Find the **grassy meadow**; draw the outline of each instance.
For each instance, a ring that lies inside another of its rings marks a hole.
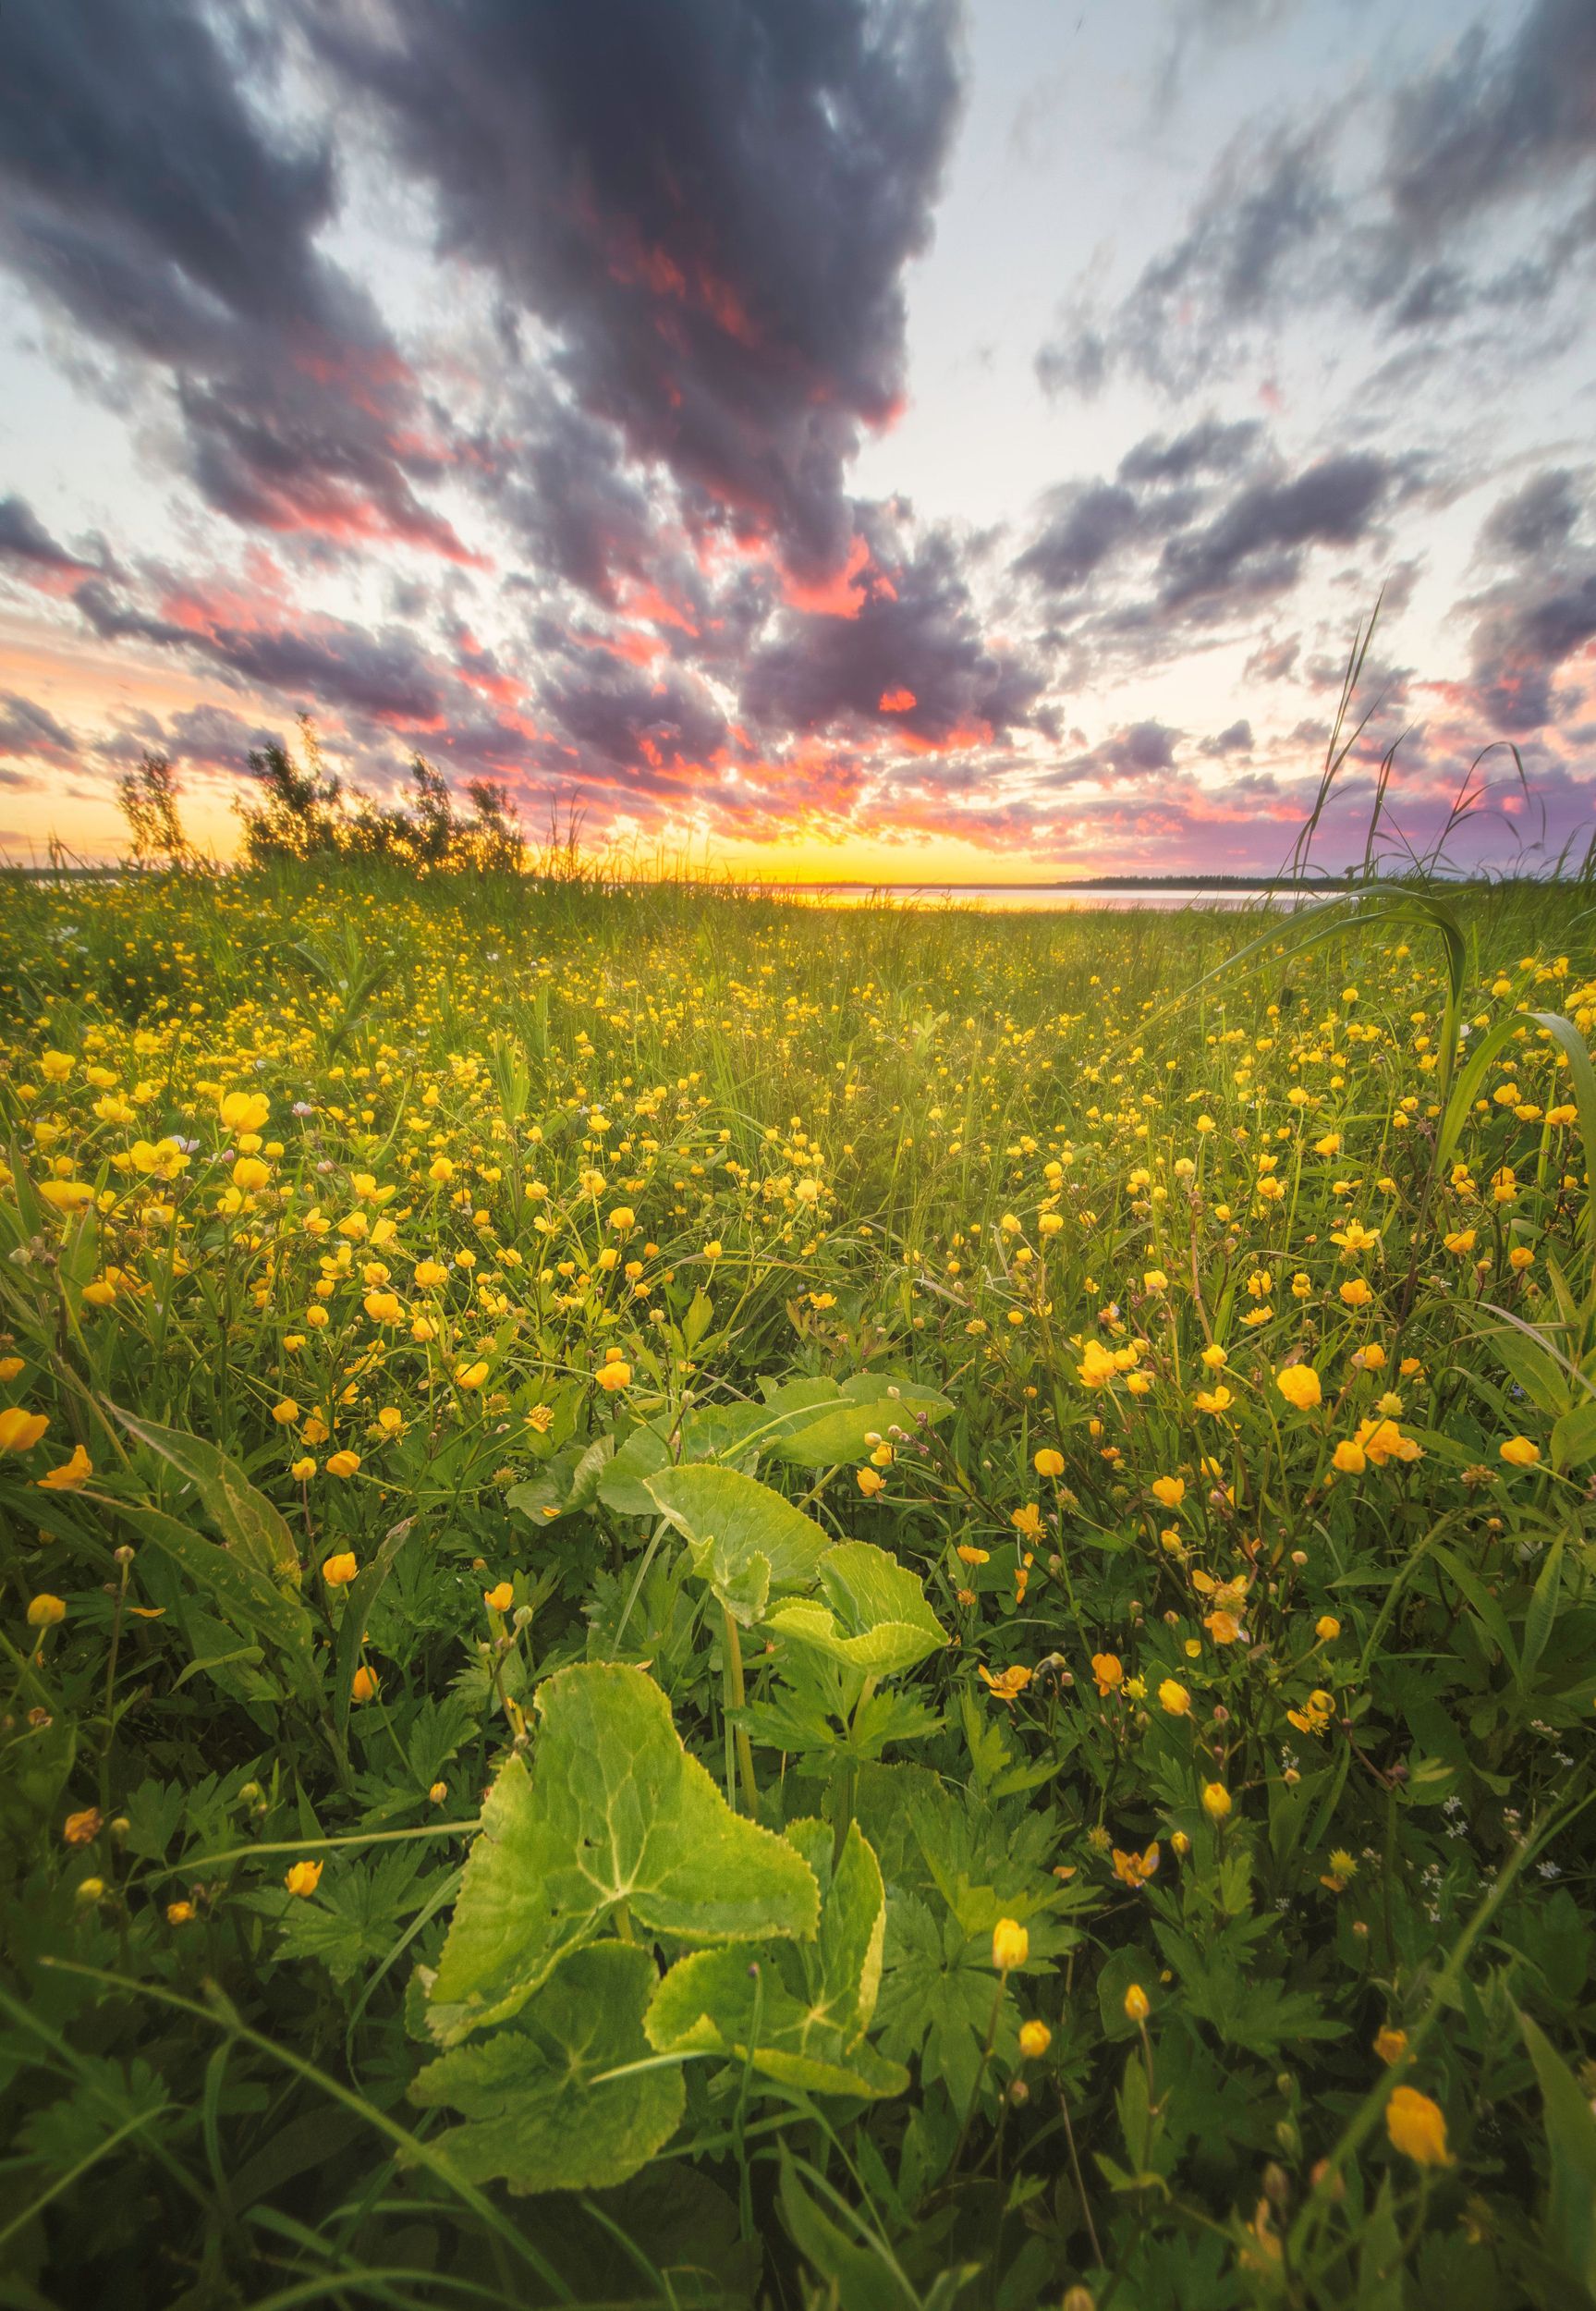
[[[6,881],[0,890],[0,2303],[14,2311],[585,2305],[974,2311],[1596,2304],[1596,1986],[1590,1978],[1596,1708],[1596,914],[1589,885],[1390,888],[1299,911],[1023,915],[786,906],[745,893],[290,865],[246,874]]]

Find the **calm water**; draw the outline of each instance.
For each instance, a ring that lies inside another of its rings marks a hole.
[[[898,886],[871,889],[855,885],[767,886],[773,896],[804,898],[840,906],[871,903],[968,907],[986,911],[1017,911],[1148,910],[1171,912],[1194,907],[1235,911],[1260,904],[1267,895],[1256,890],[1206,889],[1197,886],[1126,889],[1086,886],[1057,887]],[[1277,892],[1269,902],[1275,907],[1288,909],[1332,893],[1325,891]]]

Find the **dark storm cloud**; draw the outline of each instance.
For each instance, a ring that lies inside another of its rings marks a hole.
[[[1092,749],[1074,756],[1058,770],[1045,775],[1040,783],[1049,789],[1067,789],[1091,780],[1133,784],[1174,770],[1176,746],[1182,733],[1153,719],[1133,724]]]
[[[1031,720],[1045,679],[1042,668],[1019,652],[995,650],[985,639],[956,540],[934,530],[901,556],[883,550],[882,574],[865,592],[852,617],[791,613],[751,655],[740,692],[745,715],[755,723],[805,732],[822,730],[846,722],[868,723],[911,744],[937,745],[998,736]]]
[[[1199,751],[1206,755],[1222,759],[1236,754],[1251,752],[1255,741],[1249,720],[1242,719],[1234,723],[1219,733],[1200,741]]]
[[[1473,637],[1474,680],[1480,702],[1495,728],[1513,736],[1533,731],[1557,719],[1564,703],[1558,693],[1558,678],[1566,662],[1596,639],[1596,565],[1551,575],[1533,573],[1499,588],[1483,599]]]
[[[662,680],[605,651],[574,654],[564,667],[548,672],[540,687],[539,703],[574,753],[574,766],[609,771],[667,764],[703,764],[726,745],[730,734],[724,714],[709,692],[689,676],[672,669]]]
[[[1180,236],[1148,263],[1125,297],[1109,311],[1078,302],[1037,356],[1039,373],[1049,391],[1096,392],[1121,366],[1177,390],[1224,367],[1252,325],[1334,302],[1431,336],[1474,311],[1504,312],[1543,305],[1596,243],[1596,9],[1589,0],[1535,0],[1508,32],[1492,40],[1483,21],[1464,31],[1444,61],[1395,85],[1383,104],[1378,160],[1361,173],[1349,150],[1350,108],[1328,105],[1306,120],[1247,126],[1220,160]],[[1547,221],[1539,244],[1503,264],[1485,228],[1499,214],[1534,196],[1544,201]]]
[[[1560,551],[1570,538],[1582,514],[1582,497],[1574,473],[1563,469],[1552,469],[1538,474],[1499,503],[1483,525],[1481,545],[1518,558],[1541,558]]]
[[[1172,438],[1160,435],[1147,436],[1122,458],[1118,472],[1122,482],[1139,483],[1188,483],[1201,473],[1232,473],[1254,459],[1264,434],[1260,420],[1225,422],[1211,417]]]
[[[1565,469],[1547,469],[1499,502],[1482,523],[1479,549],[1502,573],[1492,585],[1459,608],[1475,616],[1471,644],[1473,680],[1480,706],[1496,728],[1520,738],[1578,708],[1581,692],[1567,667],[1596,638],[1596,540],[1586,521],[1591,500],[1586,480]]]
[[[1188,531],[1214,501],[1214,491],[1226,477],[1269,462],[1263,426],[1256,420],[1227,423],[1210,418],[1176,436],[1148,435],[1122,457],[1115,481],[1077,481],[1058,486],[1042,499],[1043,520],[1033,540],[1012,565],[1017,575],[1033,580],[1053,595],[1065,595],[1083,588],[1099,570],[1123,557],[1128,550]]]
[[[642,475],[627,468],[624,441],[616,426],[588,415],[540,385],[518,396],[506,426],[479,445],[475,470],[521,545],[538,568],[601,598],[613,600],[617,579],[642,577],[656,555],[658,509]]]
[[[18,495],[0,497],[0,557],[38,567],[47,571],[70,573],[86,566],[55,542],[37,518],[29,504]]]
[[[1536,0],[1510,40],[1492,48],[1482,22],[1471,27],[1447,62],[1397,92],[1383,177],[1395,218],[1415,244],[1450,236],[1489,206],[1543,188],[1561,189],[1596,155],[1596,12],[1588,0]],[[1582,229],[1596,235],[1596,214],[1587,214]]]
[[[557,367],[585,411],[620,426],[634,458],[663,462],[711,517],[725,507],[746,528],[776,535],[792,561],[812,570],[841,560],[849,533],[841,474],[864,428],[891,417],[904,386],[904,264],[929,240],[932,207],[959,99],[953,0],[591,0],[591,5],[509,6],[505,0],[390,0],[380,9],[303,7],[309,37],[390,119],[404,165],[430,177],[438,194],[443,248],[490,267],[508,297],[555,334]]]
[[[1099,482],[1064,485],[1050,495],[1048,519],[1029,546],[1017,558],[1013,566],[1018,575],[1034,578],[1052,593],[1065,593],[1080,587],[1137,532],[1140,508],[1131,491],[1121,485]]]
[[[1300,636],[1292,636],[1279,640],[1266,639],[1250,654],[1244,668],[1244,678],[1249,681],[1273,682],[1286,679],[1296,666],[1301,647]]]
[[[182,425],[190,473],[211,503],[243,523],[347,538],[383,534],[458,555],[453,530],[416,500],[408,472],[430,477],[439,467],[409,375],[390,344],[371,299],[314,247],[335,210],[335,176],[327,146],[293,142],[243,102],[238,61],[194,0],[8,0],[0,28],[0,259],[77,324],[126,357],[165,373]]]
[[[28,759],[38,759],[60,765],[76,758],[79,751],[78,740],[53,716],[46,708],[13,691],[0,693],[0,755]]]
[[[1035,587],[1053,615],[1056,638],[1068,634],[1079,648],[1136,654],[1166,648],[1177,629],[1219,625],[1292,593],[1316,548],[1355,546],[1372,533],[1412,479],[1407,465],[1370,451],[1334,452],[1293,473],[1270,445],[1261,426],[1204,423],[1171,442],[1156,436],[1137,446],[1120,463],[1118,481],[1072,483],[1044,497],[1041,527],[1011,568]],[[1255,668],[1269,679],[1290,671],[1297,645],[1285,644]]]
[[[1338,212],[1321,123],[1303,129],[1244,130],[1224,155],[1180,238],[1151,262],[1116,311],[1101,321],[1083,309],[1037,355],[1038,374],[1047,391],[1096,392],[1116,368],[1127,364],[1166,387],[1195,381],[1217,366],[1234,330],[1268,311],[1281,284],[1297,279],[1303,251],[1317,241]]]
[[[1242,489],[1212,521],[1167,543],[1161,557],[1160,605],[1167,612],[1212,603],[1223,609],[1237,593],[1280,593],[1297,581],[1305,549],[1316,544],[1352,544],[1364,535],[1392,495],[1398,471],[1393,461],[1368,451],[1326,458],[1288,481],[1260,481]]]
[[[169,586],[155,611],[146,610],[93,579],[78,588],[73,599],[96,632],[104,640],[139,639],[171,648],[247,681],[314,707],[326,703],[398,725],[430,728],[442,719],[443,689],[421,644],[406,630],[391,625],[374,631],[340,619],[299,617],[274,624],[269,605],[246,609],[229,603],[211,604],[201,591]]]

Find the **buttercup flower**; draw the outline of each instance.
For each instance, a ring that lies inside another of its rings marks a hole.
[[[1453,2163],[1447,2146],[1445,2115],[1434,2100],[1410,2086],[1399,2085],[1393,2090],[1386,2106],[1386,2130],[1394,2147],[1419,2166],[1438,2169]]]
[[[21,1452],[30,1449],[42,1437],[49,1426],[49,1415],[29,1413],[21,1407],[0,1408],[0,1452]]]
[[[1013,1919],[1001,1917],[993,1930],[992,1962],[994,1968],[1003,1975],[1026,1964],[1029,1956],[1029,1943],[1028,1930]]]

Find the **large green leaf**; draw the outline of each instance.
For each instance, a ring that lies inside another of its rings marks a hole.
[[[758,1458],[759,1445],[748,1439],[769,1429],[769,1415],[761,1405],[733,1403],[691,1408],[680,1425],[679,1455],[682,1464],[719,1463],[726,1466],[746,1459],[749,1474]],[[666,1426],[644,1425],[633,1430],[617,1449],[601,1483],[598,1497],[604,1506],[621,1515],[649,1517],[659,1513],[647,1481],[672,1463]]]
[[[680,1960],[659,1985],[646,2019],[647,2036],[662,2050],[709,2050],[749,2061],[762,2075],[815,2092],[882,2097],[905,2091],[908,2073],[876,2054],[864,2039],[880,1986],[885,1920],[884,1889],[877,1859],[855,1823],[851,1825],[834,1875],[832,1865],[833,1832],[823,1822],[799,1821],[786,1834],[815,1874],[822,1891],[818,1935],[813,1944],[772,1946],[751,1966],[747,1948],[706,1950]]]
[[[626,1664],[573,1665],[545,1681],[535,1698],[542,1723],[530,1768],[518,1755],[504,1767],[484,1808],[482,1831],[468,1861],[460,1897],[430,1994],[430,2026],[445,2044],[520,2010],[567,1950],[592,1938],[623,1902],[636,1925],[691,1943],[809,1936],[818,1918],[818,1887],[803,1858],[786,1840],[733,1814],[708,1772],[680,1743],[664,1694],[642,1670]]]
[[[661,1511],[687,1539],[695,1572],[708,1583],[738,1620],[748,1626],[762,1616],[769,1589],[807,1583],[828,1547],[824,1529],[775,1492],[737,1470],[702,1464],[666,1470],[647,1481],[647,1488]]]
[[[641,1425],[632,1431],[616,1449],[598,1486],[598,1498],[603,1505],[620,1515],[648,1517],[657,1514],[656,1505],[647,1488],[647,1480],[669,1464],[669,1451],[666,1437],[652,1426]]]
[[[790,1401],[788,1389],[774,1392],[768,1410],[781,1421],[778,1430],[764,1446],[773,1458],[800,1467],[818,1470],[861,1458],[871,1449],[870,1437],[885,1437],[895,1429],[912,1436],[921,1415],[934,1424],[954,1410],[949,1400],[922,1384],[866,1374],[853,1376],[831,1396],[802,1405]]]
[[[606,1940],[568,1953],[514,2023],[483,2039],[446,2052],[422,2071],[410,2087],[410,2099],[423,2108],[451,2107],[468,2121],[444,2134],[440,2144],[463,2175],[479,2183],[502,2176],[515,2194],[606,2187],[627,2180],[666,2142],[681,2119],[685,2098],[680,2068],[650,2069],[603,2083],[604,2073],[650,2058],[642,2017],[656,1976],[651,1955],[639,1946]]]
[[[113,1406],[109,1408],[126,1429],[191,1484],[228,1548],[241,1559],[285,1588],[298,1589],[302,1575],[298,1555],[287,1523],[275,1507],[251,1485],[235,1461],[216,1446],[181,1431],[155,1425]]]
[[[816,1567],[823,1599],[799,1599],[769,1612],[766,1625],[786,1637],[812,1645],[868,1675],[880,1676],[908,1668],[946,1645],[946,1634],[925,1597],[920,1579],[883,1550],[863,1542],[847,1542],[828,1549]]]

